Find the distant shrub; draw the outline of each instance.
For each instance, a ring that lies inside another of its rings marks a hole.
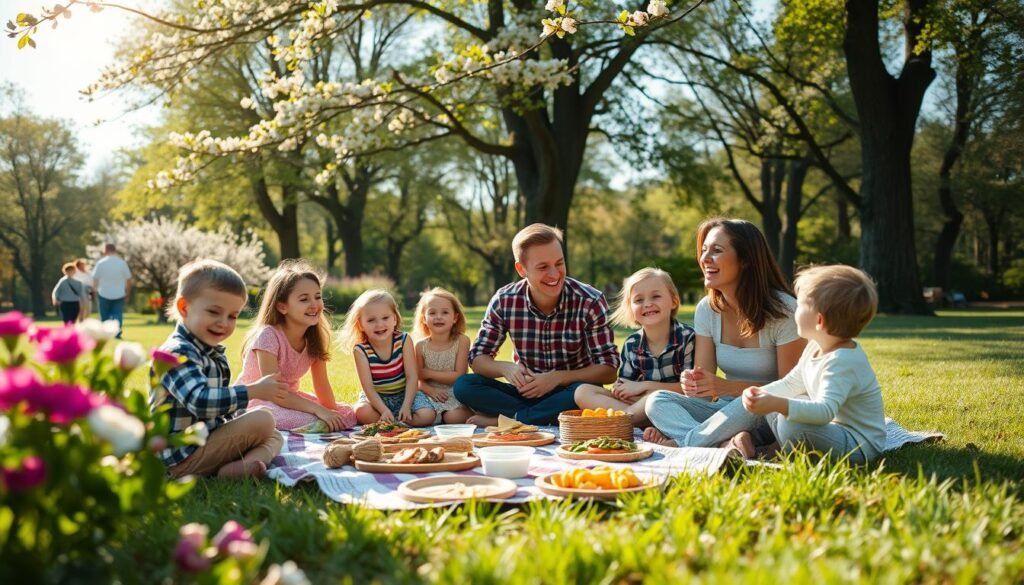
[[[391,291],[396,296],[396,300],[401,301],[401,297],[397,294],[395,282],[386,276],[377,274],[366,274],[355,277],[329,278],[323,287],[323,296],[325,305],[336,314],[341,314],[346,312],[358,296],[367,290],[379,288]]]

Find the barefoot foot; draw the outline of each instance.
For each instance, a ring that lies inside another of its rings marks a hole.
[[[678,444],[674,440],[670,439],[655,428],[652,426],[644,430],[643,437],[645,441],[654,443],[669,447],[678,447]]]
[[[742,431],[733,437],[728,441],[723,442],[719,447],[726,448],[732,448],[740,452],[745,459],[752,459],[755,455],[755,450],[750,432]]]
[[[474,424],[482,428],[490,426],[496,426],[498,422],[497,417],[480,414],[476,414],[466,419],[466,424]]]
[[[218,471],[217,477],[231,479],[240,479],[248,477],[261,478],[265,476],[267,471],[267,467],[262,461],[254,460],[247,461],[245,460],[238,460],[225,465]]]

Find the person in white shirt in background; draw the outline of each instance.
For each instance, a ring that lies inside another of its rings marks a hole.
[[[105,246],[104,257],[98,261],[92,273],[99,300],[100,321],[116,320],[119,325],[118,339],[122,337],[124,304],[131,288],[131,272],[127,263],[118,255],[115,244],[109,243]]]
[[[80,258],[75,261],[76,271],[72,278],[84,286],[87,298],[84,308],[82,319],[83,321],[93,311],[93,303],[96,296],[94,279],[88,269],[88,266],[84,258]]]
[[[886,434],[881,387],[863,349],[854,339],[872,319],[877,310],[878,297],[875,285],[864,272],[849,266],[836,265],[812,267],[801,272],[795,282],[798,303],[795,317],[799,335],[809,341],[795,368],[782,379],[760,387],[752,386],[743,391],[743,405],[751,414],[766,416],[782,450],[790,450],[800,444],[836,459],[847,457],[850,463],[860,464],[876,459],[884,450]]]

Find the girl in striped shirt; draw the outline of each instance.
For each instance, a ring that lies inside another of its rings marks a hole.
[[[412,341],[408,334],[401,331],[401,318],[397,303],[386,290],[372,289],[361,294],[351,306],[339,336],[342,350],[353,353],[361,390],[355,411],[358,422],[363,425],[380,421],[399,421],[412,426],[428,426],[434,422],[436,414],[426,395],[418,389],[418,376]]]

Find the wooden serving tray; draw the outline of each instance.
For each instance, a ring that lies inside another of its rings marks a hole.
[[[471,469],[480,465],[480,460],[475,454],[457,453],[446,453],[443,461],[436,463],[408,464],[391,463],[391,457],[387,457],[381,461],[374,462],[355,460],[354,465],[357,470],[372,473],[424,473],[444,471],[458,471]]]
[[[518,441],[507,441],[487,439],[486,435],[482,435],[478,438],[474,437],[473,442],[477,447],[494,446],[542,446],[555,442],[556,438],[554,434],[545,432],[537,432],[538,437],[533,439]]]
[[[594,460],[606,462],[630,462],[642,460],[650,457],[654,454],[654,450],[649,447],[638,447],[638,451],[609,454],[577,453],[566,450],[564,445],[560,445],[555,454],[561,458],[571,460]]]
[[[367,436],[359,432],[350,433],[349,437],[354,439],[361,440],[377,437],[383,444],[395,444],[416,443],[425,440],[435,438],[427,430],[427,434],[423,436],[414,438],[408,438],[386,437],[378,435]]]
[[[406,481],[399,485],[398,491],[401,496],[412,502],[427,503],[462,501],[473,498],[493,500],[511,497],[516,493],[518,486],[511,480],[484,476],[444,476],[422,478]],[[461,484],[475,491],[481,495],[470,496],[445,493],[445,489],[458,489],[456,484]]]
[[[535,484],[543,493],[554,496],[581,499],[616,500],[620,495],[624,494],[640,492],[652,489],[660,489],[664,484],[663,480],[648,478],[640,478],[645,484],[637,487],[620,489],[588,489],[559,487],[550,482],[550,478],[557,474],[553,473],[535,478]]]

